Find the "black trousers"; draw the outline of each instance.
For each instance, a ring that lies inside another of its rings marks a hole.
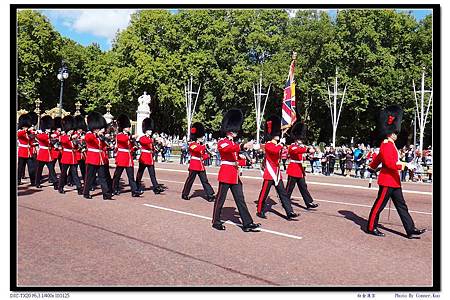
[[[102,165],[101,168],[102,168],[105,175],[106,182],[108,187],[108,193],[112,193],[113,189],[112,188],[113,181],[110,172],[109,165]]]
[[[129,184],[133,193],[137,192],[137,186],[136,182],[134,178],[134,168],[132,167],[121,167],[117,166],[115,170],[112,181],[112,190],[117,192],[120,188],[119,187],[119,181],[123,171],[125,168],[127,175]]]
[[[215,224],[221,224],[220,217],[223,206],[227,195],[228,189],[231,189],[232,194],[239,212],[242,222],[243,226],[247,226],[254,222],[249,212],[245,202],[244,197],[242,186],[242,182],[239,180],[237,184],[230,184],[219,182],[219,186],[217,196],[214,205],[212,223]]]
[[[208,198],[212,198],[214,196],[214,192],[211,186],[208,181],[207,174],[206,176],[206,171],[199,171],[189,170],[189,174],[187,179],[186,180],[182,193],[183,196],[188,196],[196,176],[198,175],[202,184],[204,190]]]
[[[69,174],[70,174],[74,184],[76,185],[77,189],[81,189],[81,184],[77,171],[77,165],[75,164],[70,165],[68,164],[62,164],[61,174],[59,180],[59,190],[63,190],[64,186],[66,182],[67,174],[67,170],[69,170]]]
[[[372,231],[377,228],[380,214],[385,207],[389,199],[392,198],[393,203],[396,208],[401,220],[407,234],[411,233],[415,227],[413,220],[408,211],[408,208],[404,199],[401,187],[399,188],[387,187],[383,186],[379,186],[379,190],[377,198],[372,208],[370,213],[367,227],[368,231]]]
[[[284,186],[282,180],[279,180],[278,185],[275,185],[275,184],[274,180],[264,180],[263,184],[258,200],[257,213],[261,213],[263,209],[268,195],[273,184],[275,187],[278,195],[282,203],[282,205],[286,212],[286,214],[293,212],[290,199]]]
[[[25,165],[27,166],[31,184],[34,185],[35,183],[36,165],[35,167],[36,160],[32,157],[27,158],[23,158],[19,157],[18,160],[18,167],[17,182],[20,183],[25,174]]]
[[[302,178],[288,176],[287,187],[286,186],[288,198],[290,199],[296,183],[298,187],[304,201],[306,205],[313,203],[313,199],[309,192],[307,188],[307,185],[304,177]]]
[[[36,173],[36,185],[39,185],[41,182],[42,173],[44,165],[46,165],[49,172],[49,181],[54,183],[55,184],[57,183],[58,179],[54,168],[56,160],[49,162],[38,161],[38,165]]]
[[[86,167],[85,160],[79,160],[78,163],[80,170],[81,176],[83,180],[83,182],[86,174]]]
[[[83,194],[88,197],[91,186],[95,183],[96,178],[96,174],[98,174],[97,180],[101,187],[103,195],[109,194],[110,193],[110,189],[109,189],[106,177],[109,172],[105,172],[105,166],[86,164],[86,171],[85,184],[83,192]]]
[[[136,179],[137,186],[140,188],[141,186],[141,182],[145,169],[146,168],[147,168],[153,188],[155,188],[159,185],[156,178],[155,170],[154,165],[148,165],[141,163],[139,163],[139,167],[137,172]]]

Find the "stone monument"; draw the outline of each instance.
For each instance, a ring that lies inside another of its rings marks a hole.
[[[142,128],[142,122],[145,118],[150,117],[150,107],[149,105],[151,101],[151,97],[144,91],[144,94],[142,95],[138,98],[139,104],[137,112],[137,115],[136,134],[141,135],[143,135]]]

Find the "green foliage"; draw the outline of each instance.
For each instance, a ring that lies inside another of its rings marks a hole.
[[[405,108],[404,129],[409,135],[414,114],[413,79],[419,86],[423,67],[427,75],[427,87],[431,86],[432,62],[432,17],[428,16],[418,23],[409,13],[400,13],[393,10],[340,10],[335,20],[323,11],[299,10],[294,18],[289,18],[286,10],[274,9],[205,10],[199,9],[181,9],[175,15],[166,10],[149,10],[135,12],[127,29],[117,33],[110,51],[102,52],[96,44],[85,47],[59,35],[44,16],[28,9],[18,12],[18,90],[20,108],[31,109],[36,98],[42,98],[45,108],[55,107],[59,96],[59,83],[55,76],[63,58],[71,74],[65,82],[64,107],[73,111],[75,101],[81,101],[86,112],[97,110],[104,113],[107,102],[112,103],[112,114],[127,113],[133,118],[138,105],[137,98],[145,91],[152,96],[151,111],[157,125],[162,131],[179,134],[186,132],[184,86],[192,75],[195,89],[202,84],[193,121],[202,121],[209,130],[219,130],[224,111],[234,107],[242,108],[245,116],[244,130],[251,133],[256,131],[253,89],[262,70],[264,88],[272,84],[265,115],[280,113],[283,90],[293,50],[298,53],[296,67],[296,93],[299,118],[308,124],[311,141],[330,143],[332,133],[327,84],[332,89],[337,67],[340,89],[348,86],[337,133],[338,144],[347,143],[354,137],[355,142],[367,141],[375,127],[375,116],[382,107],[396,103]],[[431,126],[427,126],[426,137],[430,138]]]

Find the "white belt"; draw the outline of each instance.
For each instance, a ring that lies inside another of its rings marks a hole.
[[[73,149],[68,149],[64,148],[63,151],[68,152],[73,152]]]
[[[303,161],[297,160],[292,160],[291,158],[290,162],[295,163],[303,163]]]
[[[86,150],[93,152],[101,153],[103,151],[101,149],[89,148]]]
[[[141,149],[141,152],[146,153],[152,153],[152,151],[143,149]]]
[[[46,146],[39,146],[40,149],[43,149],[48,150],[50,148]]]
[[[239,164],[235,161],[221,161],[221,165],[231,165],[236,166]]]
[[[29,148],[30,146],[31,145],[21,144],[19,142],[18,146],[21,147]]]
[[[191,156],[191,159],[202,161],[203,160],[199,157]]]
[[[130,150],[128,149],[126,149],[118,148],[117,150],[120,152],[128,152],[129,154]]]

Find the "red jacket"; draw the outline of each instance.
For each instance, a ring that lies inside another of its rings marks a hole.
[[[399,160],[398,151],[394,143],[390,140],[386,139],[381,144],[379,153],[373,160],[369,165],[372,169],[376,169],[381,162],[382,165],[378,179],[378,185],[383,186],[396,188],[401,187],[401,183],[400,179],[399,172],[402,168],[402,165],[396,165]]]
[[[281,154],[283,147],[281,144],[276,144],[272,142],[267,142],[264,147],[265,151],[265,167],[263,177],[264,180],[273,180],[277,182],[281,179],[281,175],[279,165]]]
[[[203,162],[204,154],[205,154],[206,146],[200,144],[196,142],[191,142],[189,145],[189,151],[191,155],[189,167],[188,169],[194,171],[203,171],[205,170]]]
[[[139,158],[139,162],[146,165],[154,165],[153,152],[154,148],[153,147],[153,139],[149,137],[146,135],[140,137],[139,142],[141,146],[141,153]]]
[[[117,152],[115,160],[117,166],[122,167],[132,167],[134,166],[133,159],[131,151],[132,153],[133,146],[131,142],[128,134],[122,133],[118,133],[116,136],[116,146]]]
[[[76,152],[77,152],[70,136],[66,134],[60,136],[60,141],[62,148],[62,153],[61,162],[62,164],[73,165],[78,163],[76,156]]]
[[[305,177],[306,175],[302,164],[303,162],[303,154],[308,152],[307,151],[307,147],[303,146],[304,145],[301,146],[295,143],[294,143],[289,146],[288,150],[290,158],[290,162],[287,169],[287,174],[292,177],[301,178]]]
[[[52,159],[52,160],[59,159],[60,159],[62,154],[62,150],[58,148],[52,147],[51,153]],[[54,131],[50,134],[52,135],[52,139],[59,139],[60,135],[61,137],[61,132],[59,131]]]
[[[103,159],[103,147],[100,140],[97,136],[97,135],[89,131],[89,132],[86,133],[85,137],[86,147],[87,145],[86,159],[85,163],[87,164],[96,165],[102,165],[104,164]]]
[[[30,139],[28,135],[27,130],[19,130],[17,134],[18,142],[18,157],[24,158],[28,158],[32,156],[32,151],[30,143]]]
[[[45,162],[49,162],[53,160],[51,154],[51,149],[49,135],[48,133],[41,133],[37,134],[36,139],[37,139],[39,144],[39,148],[37,156],[37,160],[40,161]]]
[[[218,181],[223,183],[232,184],[238,184],[239,177],[238,162],[239,157],[240,145],[231,140],[227,138],[223,138],[218,142],[217,147],[219,151],[221,159],[221,164],[220,169],[218,175]]]

